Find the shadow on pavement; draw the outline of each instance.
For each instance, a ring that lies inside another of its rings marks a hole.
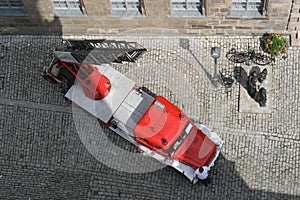
[[[234,68],[234,77],[238,83],[239,82],[247,91],[248,78],[248,74],[244,68],[239,66],[238,66]]]
[[[197,62],[201,68],[202,70],[210,81],[212,85],[217,86],[218,83],[216,82],[214,78],[205,68],[199,60],[195,55],[190,49],[189,41],[188,39],[180,38],[179,44],[180,46],[181,47],[186,50],[190,52],[190,53],[194,58]]]
[[[288,200],[299,199],[299,196],[296,196],[288,194],[284,194],[249,188],[247,184],[243,179],[235,168],[235,162],[230,161],[225,158],[221,153],[220,156],[216,162],[215,166],[211,169],[210,175],[212,182],[206,187],[200,182],[194,185],[193,185],[187,180],[176,171],[171,168],[161,170],[158,174],[170,173],[169,176],[165,175],[166,180],[161,181],[166,184],[161,184],[162,191],[158,191],[158,193],[165,191],[172,191],[171,195],[164,196],[168,198],[183,199],[252,199],[266,199],[279,200],[284,199]],[[253,179],[252,181],[257,181],[257,182],[257,187],[269,187],[268,180],[264,181],[264,177],[258,177],[258,180]],[[156,180],[149,180],[149,184],[150,183]],[[167,172],[168,169],[172,172]]]

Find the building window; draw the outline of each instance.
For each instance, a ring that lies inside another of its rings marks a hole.
[[[0,15],[5,16],[24,16],[25,14],[22,4],[21,0],[0,0]]]
[[[51,0],[53,6],[54,14],[58,16],[77,16],[84,15],[83,10],[83,8],[80,0]]]
[[[171,0],[171,16],[176,17],[199,17],[203,15],[202,12],[202,0]]]
[[[111,6],[111,12],[112,16],[123,17],[137,17],[142,16],[141,1],[139,0],[110,0]]]
[[[232,0],[231,13],[230,17],[247,18],[252,18],[263,17],[263,13],[262,13],[264,5],[264,0]]]

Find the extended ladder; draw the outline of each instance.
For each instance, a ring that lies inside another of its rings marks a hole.
[[[103,39],[101,40],[64,40],[64,44],[66,45],[66,51],[70,52],[75,59],[80,63],[101,64],[119,63],[128,62],[135,62],[141,55],[147,51],[144,47],[135,42],[118,41],[112,40],[107,40]]]

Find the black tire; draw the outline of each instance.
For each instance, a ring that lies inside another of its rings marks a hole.
[[[253,55],[251,59],[255,64],[262,65],[266,65],[271,63],[272,61],[270,57],[269,56],[258,53],[257,53]]]
[[[65,101],[70,104],[72,104],[72,101],[66,97],[64,97]]]
[[[54,78],[47,74],[42,74],[41,76],[47,81],[51,83],[55,83],[56,85],[57,82]]]

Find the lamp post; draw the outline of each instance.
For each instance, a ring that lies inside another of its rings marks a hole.
[[[222,80],[220,75],[217,71],[217,59],[220,58],[221,54],[221,48],[219,47],[212,47],[211,50],[211,57],[214,58],[214,71],[213,82],[215,83],[214,86],[216,87],[220,86],[217,84],[220,83]]]

